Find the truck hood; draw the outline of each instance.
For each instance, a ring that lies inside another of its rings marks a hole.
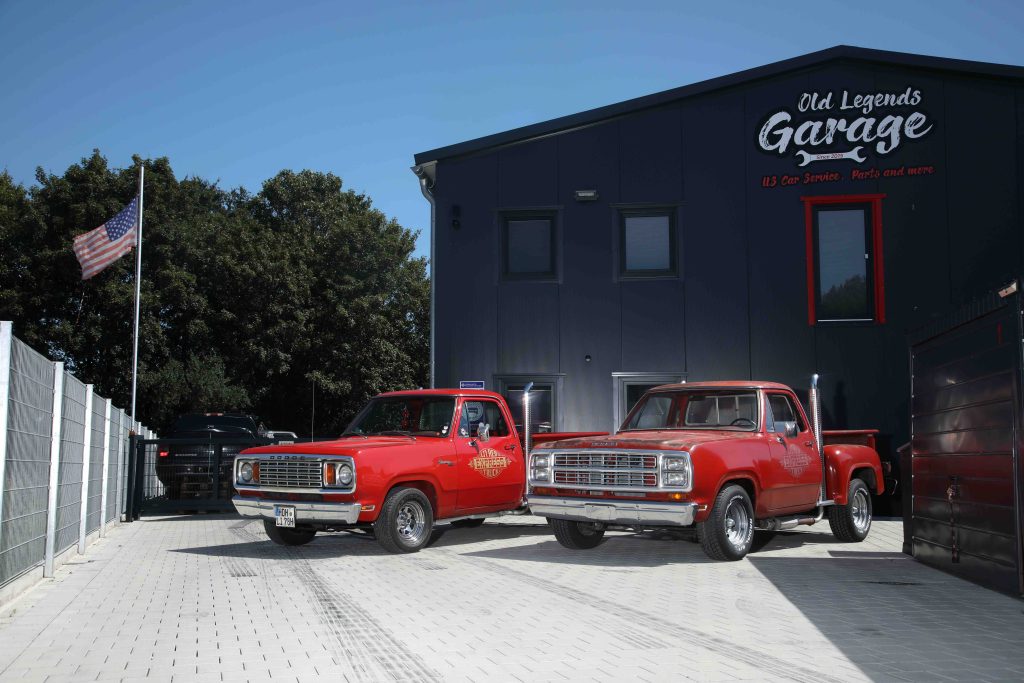
[[[250,448],[242,452],[245,455],[285,454],[322,455],[342,455],[353,456],[357,454],[384,448],[391,448],[421,444],[426,439],[433,441],[439,440],[426,437],[418,437],[416,441],[408,437],[400,436],[377,436],[365,438],[357,436],[349,436],[330,441],[324,441],[278,445],[273,445]]]
[[[690,451],[701,444],[721,441],[749,439],[756,436],[757,432],[716,430],[666,430],[661,431],[625,432],[603,437],[585,437],[543,444],[537,448],[574,449],[637,449]]]

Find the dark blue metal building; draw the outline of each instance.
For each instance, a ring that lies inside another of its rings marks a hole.
[[[822,373],[826,427],[881,429],[884,459],[909,438],[910,371],[907,333],[957,305],[1003,284],[1024,266],[1024,68],[841,46],[720,78],[418,154],[413,168],[432,207],[433,321],[431,370],[436,387],[474,380],[512,397],[529,380],[541,390],[540,419],[556,430],[613,429],[645,387],[670,381],[755,378],[805,386],[812,371]]]

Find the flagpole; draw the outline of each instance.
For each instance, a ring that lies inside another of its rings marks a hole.
[[[138,197],[138,215],[136,257],[135,288],[134,328],[133,337],[133,359],[131,397],[131,418],[138,423],[136,408],[138,353],[140,308],[143,221],[144,165],[140,159]]]

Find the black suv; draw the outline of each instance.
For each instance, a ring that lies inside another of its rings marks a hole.
[[[230,498],[233,486],[232,468],[234,457],[242,450],[251,446],[269,443],[264,425],[258,418],[240,413],[184,414],[177,418],[167,439],[168,443],[160,445],[156,462],[156,475],[165,487],[167,499],[196,498]]]

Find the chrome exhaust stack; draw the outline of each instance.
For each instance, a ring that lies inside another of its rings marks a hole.
[[[821,401],[818,385],[819,375],[816,373],[812,375],[809,396],[809,405],[812,430],[818,452],[821,468],[821,479],[819,489],[819,505],[826,502],[826,482],[827,472],[822,433],[821,418]]]
[[[526,384],[523,391],[523,448],[524,470],[524,499],[529,493],[530,463],[530,456],[532,449],[531,416],[530,401],[530,392],[535,383],[531,381]]]

